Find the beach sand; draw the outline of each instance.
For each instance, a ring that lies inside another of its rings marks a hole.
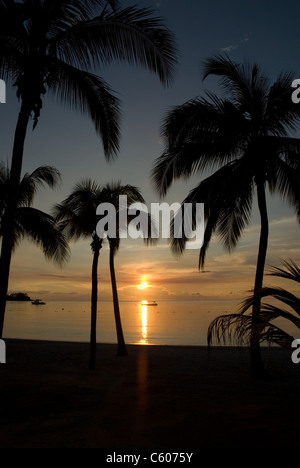
[[[247,351],[233,348],[213,348],[209,355],[205,347],[128,346],[129,357],[116,357],[116,345],[99,344],[97,350],[97,365],[94,371],[88,371],[89,344],[80,343],[54,342],[16,340],[5,340],[7,349],[7,363],[0,365],[1,380],[0,387],[1,406],[0,417],[0,448],[157,448],[181,449],[259,447],[299,447],[300,393],[300,365],[292,364],[290,352],[277,348],[265,349],[263,353],[266,366],[269,372],[269,379],[261,381],[251,379],[249,369],[249,356]]]

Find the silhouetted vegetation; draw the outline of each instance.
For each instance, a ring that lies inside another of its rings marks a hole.
[[[260,321],[256,324],[257,330],[257,334],[261,343],[275,344],[291,350],[291,345],[295,338],[289,334],[281,327],[274,323],[279,318],[283,319],[291,323],[298,329],[300,329],[300,298],[282,287],[263,287],[259,294],[260,298],[271,298],[276,300],[275,304],[261,303]],[[249,346],[252,332],[252,321],[251,316],[247,314],[248,310],[252,308],[255,299],[253,294],[245,300],[240,308],[239,313],[220,316],[211,323],[208,333],[208,343],[211,344],[215,338],[219,344],[221,342],[233,341],[240,345]],[[283,262],[284,268],[273,267],[269,275],[300,283],[300,269],[292,260]],[[277,306],[276,301],[289,307],[290,310]]]
[[[61,2],[38,0],[14,0],[0,2],[0,76],[8,83],[13,84],[21,104],[14,139],[10,172],[10,181],[6,220],[2,227],[2,241],[0,263],[0,338],[2,333],[13,243],[14,228],[17,205],[17,193],[21,176],[25,141],[30,118],[33,117],[33,129],[38,123],[43,103],[42,99],[47,94],[88,116],[92,121],[102,141],[105,157],[110,160],[117,155],[119,149],[120,131],[120,103],[106,82],[100,77],[95,75],[95,70],[115,60],[144,67],[157,75],[163,85],[168,85],[172,79],[177,54],[172,33],[166,28],[162,19],[153,15],[153,9],[131,7],[120,9],[118,0],[68,0]]]
[[[20,293],[12,293],[7,295],[7,301],[22,301],[27,302],[31,301],[31,299],[29,295],[27,293],[23,293],[19,292]]]
[[[60,204],[56,205],[55,210],[56,220],[61,224],[63,231],[69,240],[77,241],[81,238],[92,240],[91,247],[93,253],[92,276],[91,313],[90,356],[90,367],[92,370],[95,366],[96,354],[96,335],[97,313],[98,289],[98,267],[100,252],[103,246],[106,236],[102,238],[97,235],[96,227],[101,218],[96,212],[99,205],[103,203],[109,203],[116,208],[116,213],[119,214],[119,196],[126,195],[127,199],[129,205],[136,202],[144,203],[145,202],[139,190],[131,185],[109,184],[103,187],[98,184],[95,181],[87,180],[78,183],[70,195]],[[124,338],[121,321],[114,263],[114,257],[120,245],[120,232],[127,228],[127,222],[125,226],[121,226],[117,222],[116,229],[116,237],[112,239],[107,236],[110,247],[110,266],[116,327],[118,343],[118,355],[127,355],[127,351]],[[128,219],[127,210],[126,212],[125,219]]]
[[[292,75],[288,73],[280,73],[277,79],[272,85],[256,64],[236,64],[227,57],[218,56],[204,61],[204,79],[210,76],[216,76],[220,78],[225,97],[219,97],[210,92],[206,97],[198,97],[170,111],[166,117],[162,131],[165,142],[165,150],[157,161],[153,174],[153,179],[159,193],[164,196],[173,182],[177,179],[190,177],[195,174],[201,175],[210,169],[214,172],[191,191],[183,203],[204,203],[206,221],[203,246],[200,251],[199,267],[203,268],[208,247],[214,234],[219,236],[225,248],[230,252],[235,248],[251,218],[254,197],[257,197],[261,223],[258,257],[255,278],[250,347],[251,351],[251,366],[254,374],[264,373],[256,324],[260,322],[260,307],[269,230],[266,196],[267,186],[271,194],[278,193],[295,209],[299,221],[300,219],[300,139],[289,137],[289,131],[295,130],[300,116],[300,107],[292,103],[291,96]],[[177,253],[183,253],[187,239],[172,239],[172,248]]]

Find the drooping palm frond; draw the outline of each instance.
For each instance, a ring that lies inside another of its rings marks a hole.
[[[0,3],[0,76],[16,87],[18,97],[27,102],[34,114],[34,127],[37,124],[42,106],[42,98],[49,90],[54,95],[91,118],[103,142],[105,156],[109,159],[117,154],[119,147],[119,102],[103,79],[97,76],[99,69],[113,60],[124,61],[137,66],[142,66],[156,74],[164,85],[170,84],[173,76],[177,53],[173,34],[165,25],[162,18],[156,17],[152,9],[133,7],[121,9],[118,1],[84,0],[41,0],[11,1],[7,0]]]
[[[128,7],[123,9],[119,9],[114,12],[107,11],[84,22],[80,22],[60,36],[55,45],[59,48],[60,44],[67,45],[63,50],[67,60],[72,52],[72,57],[75,61],[79,42],[87,49],[95,64],[100,65],[114,60],[123,61],[142,66],[155,73],[164,85],[170,84],[177,61],[175,57],[177,53],[174,37],[170,30],[164,24],[162,18],[154,16],[154,11],[149,8]]]
[[[204,240],[203,244],[200,250],[199,263],[200,268],[204,267],[205,256],[211,240],[213,233],[217,234],[228,251],[232,251],[237,244],[245,228],[250,223],[253,192],[253,184],[250,170],[248,173],[248,179],[241,180],[240,175],[242,165],[244,165],[243,171],[247,171],[247,162],[244,158],[228,164],[220,169],[200,183],[196,188],[191,191],[189,195],[182,204],[182,208],[174,218],[172,225],[172,233],[177,216],[182,216],[182,212],[186,204],[190,204],[194,209],[196,214],[197,204],[204,204],[205,221]],[[172,250],[176,253],[183,253],[188,238],[183,234],[181,238],[176,238],[172,237],[171,242]],[[192,223],[192,228],[195,232],[197,228],[195,216]]]
[[[275,276],[295,281],[300,284],[300,269],[297,265],[293,260],[289,259],[288,261],[284,260],[282,260],[282,262],[285,267],[285,269],[277,267],[273,267],[271,271],[269,273],[270,276]]]
[[[38,190],[47,186],[52,189],[58,186],[61,180],[61,174],[56,168],[49,166],[40,166],[31,173],[25,173],[19,184],[18,193],[18,207],[27,206],[31,206],[38,191]],[[9,191],[10,175],[10,168],[2,163],[0,166],[0,205],[2,204],[6,205]]]
[[[254,191],[256,187],[260,200],[260,212],[265,201],[265,187],[268,187],[271,193],[279,193],[293,208],[300,220],[300,140],[286,135],[287,131],[294,128],[300,117],[300,108],[294,105],[290,98],[291,73],[281,73],[272,86],[257,64],[247,63],[235,63],[227,56],[219,55],[204,61],[203,79],[213,76],[220,78],[221,86],[225,92],[225,99],[208,92],[206,98],[199,97],[174,108],[167,114],[162,127],[162,134],[166,147],[156,162],[152,174],[152,179],[155,187],[161,196],[165,195],[174,181],[178,179],[186,179],[198,173],[203,174],[212,171],[190,194],[183,203],[197,201],[205,204],[206,225],[204,235],[204,241],[200,254],[200,267],[203,267],[208,246],[213,235],[219,236],[225,248],[230,251],[235,247],[250,219]],[[186,238],[172,241],[172,248],[175,253],[182,253],[186,245]],[[267,210],[265,206],[264,213],[264,233],[267,232]]]
[[[265,111],[265,119],[264,119],[266,127],[273,135],[282,137],[287,136],[291,131],[295,131],[297,128],[297,123],[299,119],[299,106],[291,104],[291,84],[294,78],[294,74],[287,71],[281,71],[269,91],[267,104]]]
[[[15,247],[20,243],[23,238],[27,238],[41,248],[46,258],[46,259],[54,261],[59,266],[61,266],[67,262],[70,256],[70,252],[68,243],[59,226],[55,221],[53,217],[39,210],[30,207],[18,208],[15,231],[16,237],[16,243]]]
[[[210,324],[207,337],[209,347],[215,342],[217,344],[233,344],[238,346],[247,347],[251,347],[251,340],[253,336],[253,324],[252,317],[248,315],[234,314],[229,314],[227,315],[219,316]],[[270,322],[262,318],[256,325],[256,329],[255,331],[259,337],[259,343],[275,344],[284,348],[291,349],[291,346],[294,340],[294,337]]]
[[[71,240],[77,241],[81,238],[87,238],[92,237],[95,232],[97,220],[96,212],[98,204],[101,203],[101,195],[102,187],[97,182],[87,179],[79,182],[75,185],[73,190],[69,196],[59,204],[54,205],[53,212],[56,220],[63,226],[63,230],[68,239]]]
[[[56,96],[57,100],[68,105],[74,109],[78,109],[83,115],[87,114],[91,119],[94,124],[96,132],[101,136],[104,150],[107,158],[110,159],[116,156],[119,150],[120,128],[120,101],[112,92],[106,82],[102,79],[88,72],[84,72],[61,61],[56,60],[53,64],[53,67],[56,71],[56,77],[50,84],[49,91]]]
[[[197,173],[217,169],[233,161],[240,156],[245,143],[246,136],[249,132],[249,124],[238,109],[229,101],[224,101],[209,93],[210,100],[203,98],[194,99],[174,109],[167,115],[162,130],[162,136],[166,145],[166,149],[156,161],[152,174],[152,179],[155,187],[161,196],[165,195],[173,182],[181,178],[188,178]]]
[[[131,185],[124,185],[120,182],[112,182],[103,187],[102,194],[106,203],[110,203],[116,208],[116,231],[117,235],[115,240],[118,242],[113,242],[115,251],[116,253],[120,245],[120,239],[124,234],[125,237],[133,235],[143,239],[146,245],[155,244],[158,240],[159,236],[156,221],[148,210],[144,197],[143,197],[139,188]]]
[[[252,323],[251,317],[238,314],[229,314],[220,316],[213,320],[209,327],[207,337],[209,347],[214,341],[218,344],[234,343],[239,346],[246,346],[249,344],[251,335]]]
[[[291,323],[298,329],[300,329],[300,298],[285,289],[278,287],[264,287],[257,294],[260,299],[265,298],[272,298],[288,306],[292,310],[287,310],[274,304],[262,303],[260,313],[259,319],[255,325],[260,342],[273,343],[290,349],[295,338],[273,323],[279,318]],[[257,297],[253,294],[242,302],[237,314],[224,315],[217,318],[210,324],[208,332],[208,342],[210,346],[215,339],[217,343],[235,342],[240,345],[249,346],[253,331],[253,320],[251,315],[246,314],[252,307]],[[295,281],[299,283],[300,275],[299,277],[300,269],[293,260],[283,261],[285,268],[273,267],[269,275],[275,276]]]
[[[282,288],[263,287],[261,291],[257,294],[261,299],[267,297],[272,297],[291,307],[300,317],[300,299],[296,296],[288,291]],[[253,294],[251,296],[245,299],[239,309],[240,313],[243,314],[250,308],[253,306],[254,298]]]
[[[66,238],[62,233],[60,227],[55,221],[53,217],[43,211],[32,208],[35,196],[38,190],[46,185],[51,188],[55,187],[62,178],[58,170],[49,166],[41,166],[31,173],[26,173],[19,184],[18,195],[17,208],[12,239],[12,250],[14,251],[25,237],[32,241],[41,248],[45,256],[48,260],[52,259],[57,265],[62,266],[69,258],[69,250]],[[10,169],[3,164],[0,168],[0,237],[3,237],[3,231],[6,218],[6,214],[10,180]]]
[[[97,224],[103,215],[98,214],[97,208],[101,205],[109,204],[114,210],[115,219],[111,221],[115,223],[115,235],[113,238],[119,241],[124,235],[127,236],[128,225],[138,216],[129,213],[128,208],[135,206],[139,213],[138,220],[141,234],[147,244],[155,243],[158,237],[155,223],[145,206],[145,201],[140,191],[137,187],[130,185],[122,185],[121,182],[115,182],[102,186],[90,179],[78,182],[71,193],[62,203],[58,204],[54,207],[54,211],[55,219],[63,225],[63,229],[68,239],[77,241],[81,237],[89,237],[95,235]]]
[[[61,179],[61,174],[57,169],[50,166],[41,166],[31,173],[26,173],[23,177],[20,183],[19,190],[19,199],[18,206],[31,206],[34,200],[34,198],[40,188],[42,188],[46,185],[50,188],[55,188],[60,183]]]
[[[56,220],[60,225],[63,232],[67,239],[75,242],[82,238],[90,238],[92,233],[95,228],[95,221],[93,224],[93,219],[89,215],[89,213],[85,210],[75,212],[63,203],[55,205],[53,212],[54,216]]]

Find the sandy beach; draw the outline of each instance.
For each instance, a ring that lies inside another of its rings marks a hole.
[[[233,348],[213,348],[209,355],[206,347],[129,346],[129,357],[116,357],[116,345],[99,344],[97,350],[97,368],[93,371],[88,370],[89,345],[82,343],[6,340],[7,354],[7,363],[0,366],[1,380],[0,448],[184,448],[299,447],[299,423],[300,365],[292,364],[290,352],[276,348],[264,350],[264,358],[270,377],[264,381],[251,380],[249,372],[249,357],[247,351]]]

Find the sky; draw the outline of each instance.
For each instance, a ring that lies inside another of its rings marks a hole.
[[[275,80],[281,70],[291,70],[300,79],[299,1],[288,0],[284,2],[258,1],[237,1],[150,0],[146,1],[123,1],[123,5],[151,6],[157,15],[162,16],[170,29],[174,32],[179,50],[179,61],[172,85],[167,88],[162,87],[157,77],[147,71],[117,63],[103,67],[101,74],[122,101],[121,144],[119,158],[108,164],[105,160],[100,139],[95,133],[93,125],[88,119],[54,102],[49,98],[45,98],[38,126],[34,131],[29,127],[25,150],[23,172],[31,172],[41,165],[52,165],[62,173],[62,182],[59,188],[52,191],[46,188],[37,195],[34,206],[50,213],[54,204],[63,200],[80,179],[89,177],[101,183],[120,181],[140,188],[148,204],[161,201],[151,184],[150,175],[155,161],[162,152],[161,125],[169,109],[209,90],[220,94],[217,80],[210,78],[203,83],[201,74],[203,59],[225,52],[234,61],[252,60],[258,63],[271,80]],[[204,272],[198,272],[198,250],[189,250],[180,258],[175,257],[164,240],[154,247],[147,247],[140,241],[124,240],[116,259],[117,278],[121,300],[232,300],[239,303],[253,286],[259,236],[259,219],[255,202],[252,221],[235,251],[229,255],[223,248],[218,239],[214,239],[208,252]],[[21,291],[46,300],[90,300],[92,255],[89,241],[83,240],[71,245],[72,255],[69,263],[62,270],[45,260],[39,249],[25,240],[15,253],[12,261],[9,291]],[[292,209],[277,197],[268,197],[270,232],[267,266],[280,264],[280,259],[290,258],[300,263],[299,227]],[[0,104],[0,161],[10,161],[14,132],[19,106],[14,89],[7,89],[7,104]],[[106,246],[101,252],[99,272],[99,299],[112,300],[108,265],[108,250]],[[175,182],[163,202],[181,202],[192,188],[200,181],[202,176],[198,174],[189,180]],[[138,286],[144,282],[148,282],[147,295]],[[275,279],[266,279],[266,283],[276,284]]]

